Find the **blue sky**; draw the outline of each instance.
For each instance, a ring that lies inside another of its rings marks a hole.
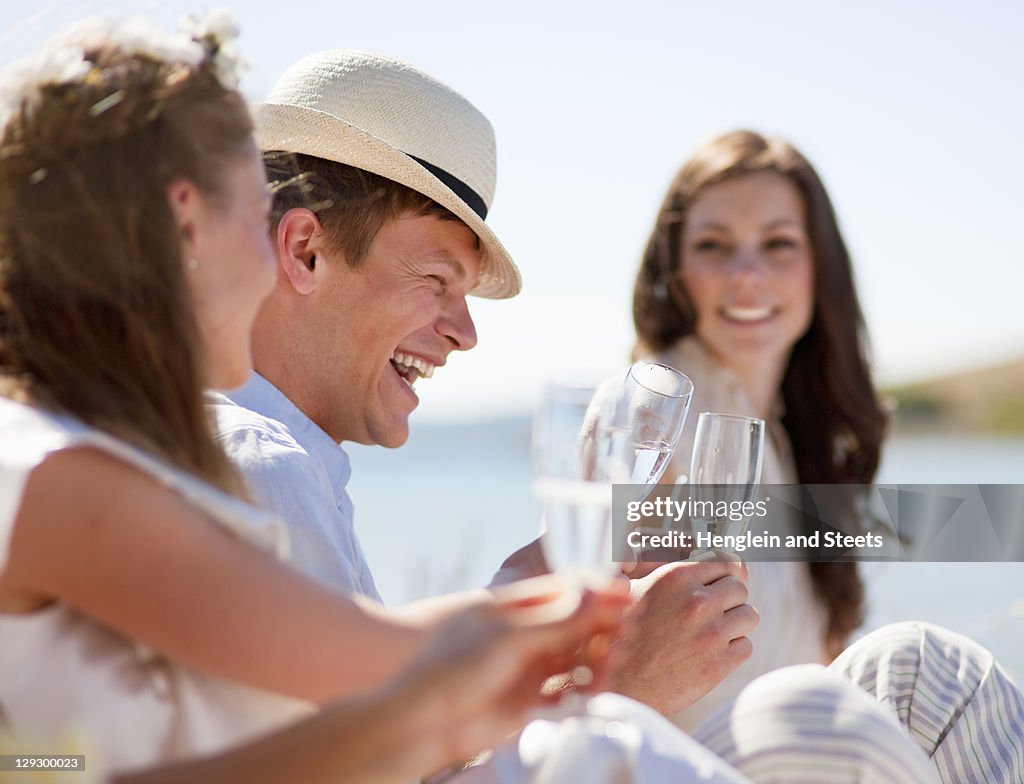
[[[242,87],[259,100],[287,64],[315,50],[345,46],[378,50],[406,59],[453,86],[481,108],[497,128],[499,156],[498,194],[489,221],[522,267],[525,293],[510,302],[473,302],[481,344],[420,385],[422,419],[447,419],[528,409],[545,373],[560,365],[611,368],[625,361],[631,344],[630,291],[641,249],[670,176],[698,142],[721,131],[743,126],[786,136],[806,153],[827,182],[853,255],[881,381],[904,381],[1024,355],[1024,109],[1022,105],[1024,5],[1010,2],[951,3],[681,2],[483,4],[464,2],[218,2],[234,11],[243,26],[242,48],[253,66]],[[0,33],[0,64],[30,52],[66,21],[97,13],[143,11],[171,25],[181,13],[203,7],[185,0],[145,3],[65,1],[28,4],[2,0],[5,29]]]

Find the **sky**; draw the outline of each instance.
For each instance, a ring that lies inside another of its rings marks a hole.
[[[657,208],[676,169],[702,140],[741,126],[788,138],[812,161],[827,184],[854,260],[858,288],[871,336],[876,375],[881,384],[901,383],[1024,356],[1024,101],[1023,4],[1012,2],[687,2],[455,2],[250,2],[216,3],[233,11],[242,26],[241,48],[251,64],[242,89],[258,101],[288,64],[313,51],[339,47],[373,49],[409,61],[455,88],[480,108],[496,128],[499,184],[488,222],[517,261],[524,278],[523,294],[508,301],[472,301],[480,344],[418,384],[421,421],[478,418],[529,411],[546,376],[565,368],[612,369],[626,362],[632,342],[630,303],[633,277]],[[108,0],[0,1],[0,65],[30,53],[67,22],[90,15],[140,11],[171,27],[182,13],[207,7],[188,0],[131,3]]]

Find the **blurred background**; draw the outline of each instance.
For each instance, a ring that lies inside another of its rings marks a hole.
[[[472,303],[481,344],[416,386],[422,400],[409,444],[398,451],[353,447],[353,487],[359,532],[386,601],[393,602],[485,582],[504,556],[536,535],[539,517],[530,493],[529,416],[545,375],[560,366],[610,370],[626,362],[632,342],[630,303],[633,276],[660,200],[676,168],[700,140],[739,126],[785,136],[806,154],[826,181],[854,259],[859,290],[871,334],[878,381],[900,411],[880,479],[887,482],[1024,482],[1024,178],[1022,101],[1024,5],[1013,2],[752,2],[517,2],[260,2],[225,2],[242,25],[241,47],[252,65],[242,87],[253,101],[262,98],[287,64],[313,51],[343,46],[378,50],[408,60],[462,92],[490,118],[497,132],[499,180],[490,223],[523,269],[524,292],[514,301]],[[922,616],[984,640],[1024,676],[1024,568],[1018,565],[870,564],[871,623]],[[1,1],[0,66],[31,52],[64,23],[84,16],[139,11],[171,27],[184,12],[204,8],[191,0],[128,3],[109,0]]]

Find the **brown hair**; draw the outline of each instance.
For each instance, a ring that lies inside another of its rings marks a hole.
[[[276,151],[268,151],[263,154],[268,179],[274,194],[272,220],[275,225],[289,209],[308,208],[317,215],[334,250],[339,251],[351,266],[358,267],[365,259],[374,238],[387,221],[406,215],[433,215],[444,220],[462,221],[450,211],[419,192],[384,177],[353,166],[305,154]]]
[[[202,344],[183,269],[182,240],[165,189],[176,177],[191,180],[205,196],[217,198],[222,168],[252,145],[252,123],[242,96],[217,82],[209,56],[197,67],[127,54],[109,45],[85,52],[92,66],[87,76],[71,84],[44,84],[36,102],[23,101],[5,127],[0,145],[0,394],[78,418],[240,496],[246,495],[241,480],[216,442],[202,396],[206,381]]]
[[[865,327],[852,276],[851,263],[829,197],[818,175],[806,159],[787,142],[748,131],[734,131],[707,142],[681,167],[670,187],[645,250],[634,288],[633,315],[639,343],[656,352],[695,332],[696,312],[679,274],[682,258],[682,237],[688,208],[703,190],[716,183],[751,172],[770,171],[787,177],[801,193],[815,267],[814,310],[811,326],[794,347],[781,386],[786,412],[782,422],[791,440],[800,483],[871,483],[877,469],[888,419],[874,390],[867,360]],[[814,584],[829,613],[829,643],[833,648],[862,623],[864,590],[854,562],[817,562],[809,564]]]

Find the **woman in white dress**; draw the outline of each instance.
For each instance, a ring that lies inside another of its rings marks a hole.
[[[689,420],[676,452],[681,457],[665,476],[672,480],[688,471],[698,412],[713,411],[760,417],[767,422],[762,484],[870,484],[877,469],[887,418],[873,387],[867,359],[864,327],[847,252],[827,192],[811,164],[786,141],[737,130],[704,143],[678,171],[662,205],[637,276],[633,306],[638,356],[654,356],[688,374],[696,385]],[[679,716],[679,725],[690,729],[757,675],[788,664],[832,660],[845,646],[863,614],[863,587],[854,562],[756,563],[750,567],[750,601],[760,610],[760,627],[750,636],[755,653],[705,698]]]
[[[465,599],[465,608],[434,604],[395,614],[319,587],[283,562],[288,544],[280,522],[250,504],[243,483],[215,442],[204,405],[203,389],[239,387],[251,372],[249,328],[273,281],[275,264],[268,237],[269,197],[246,103],[236,91],[231,21],[218,16],[194,23],[192,33],[166,36],[139,23],[82,26],[61,37],[0,84],[0,716],[16,737],[46,739],[65,731],[77,733],[110,773],[216,752],[313,712],[316,705],[387,682],[438,638],[461,637],[441,623],[452,614],[495,614],[494,640],[523,637],[507,625],[517,603],[501,608],[485,595]],[[586,634],[612,627],[622,601],[611,592],[569,618],[540,625],[553,635],[545,643],[511,644],[499,657],[478,633],[462,653],[499,666],[506,704],[472,678],[471,713],[484,719],[468,733],[457,709],[429,723],[418,708],[440,699],[429,678],[412,677],[370,706],[379,718],[396,695],[410,701],[409,716],[425,724],[417,737],[425,768],[389,767],[416,773],[492,743],[538,699],[536,690],[516,691],[514,676],[539,686],[537,671],[565,661]],[[316,722],[291,739],[328,770],[339,770],[343,744]],[[365,728],[381,727],[367,714]]]

